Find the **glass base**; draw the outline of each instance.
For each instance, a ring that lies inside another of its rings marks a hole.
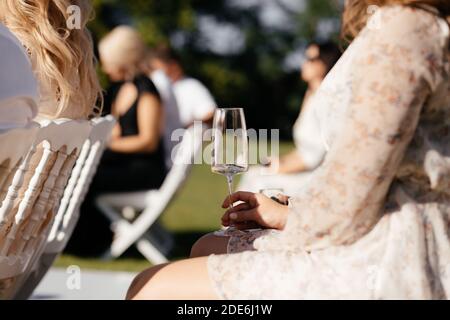
[[[224,227],[220,230],[216,231],[212,234],[216,235],[214,236],[225,237],[232,235],[230,234],[235,232],[246,233],[253,232],[263,230],[262,228],[256,228],[243,230],[239,230],[232,226],[228,227]]]

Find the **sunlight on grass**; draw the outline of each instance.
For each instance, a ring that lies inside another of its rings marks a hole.
[[[94,258],[90,259],[82,258],[77,257],[68,255],[62,255],[54,264],[55,267],[66,268],[69,266],[74,265],[81,267],[83,269],[96,269],[112,271],[116,271],[139,272],[151,266],[151,264],[146,260],[142,258],[130,259],[132,258],[121,258],[116,260],[106,261]]]

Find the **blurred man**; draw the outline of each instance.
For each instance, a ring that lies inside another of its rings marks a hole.
[[[201,121],[209,125],[211,124],[216,107],[216,103],[210,91],[198,80],[187,76],[185,74],[179,58],[175,52],[169,48],[165,47],[155,48],[150,56],[150,64],[153,69],[163,70],[171,80],[173,84],[173,89],[179,110],[179,114],[181,122],[184,127],[189,127],[196,121]]]

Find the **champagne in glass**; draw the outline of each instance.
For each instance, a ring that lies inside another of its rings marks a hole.
[[[212,163],[212,172],[224,175],[227,179],[229,195],[233,194],[233,179],[234,175],[242,173],[248,170],[248,142],[246,124],[243,108],[229,108],[225,109],[217,109],[214,116],[213,127],[213,140]]]

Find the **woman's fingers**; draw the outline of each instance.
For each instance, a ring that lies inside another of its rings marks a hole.
[[[233,212],[239,212],[237,211],[247,210],[251,209],[250,205],[246,203],[241,203],[241,204],[234,206],[226,211],[223,215],[221,219],[222,221],[222,223],[229,220],[229,214]]]
[[[238,201],[241,201],[249,203],[250,205],[255,204],[256,200],[255,198],[255,194],[251,192],[244,192],[240,191],[232,194],[225,199],[222,205],[223,209],[228,207],[232,204]]]
[[[229,214],[233,212],[236,212],[244,210],[248,210],[252,208],[248,203],[241,203],[232,207],[227,210],[226,210],[225,214]]]
[[[257,223],[253,221],[247,221],[243,222],[234,222],[231,224],[229,222],[221,224],[225,227],[229,227],[231,225],[238,230],[257,229],[261,228],[261,226]]]
[[[233,223],[245,222],[252,221],[256,221],[257,215],[257,213],[255,209],[251,210],[244,210],[236,212],[233,212],[229,214],[229,220]]]

